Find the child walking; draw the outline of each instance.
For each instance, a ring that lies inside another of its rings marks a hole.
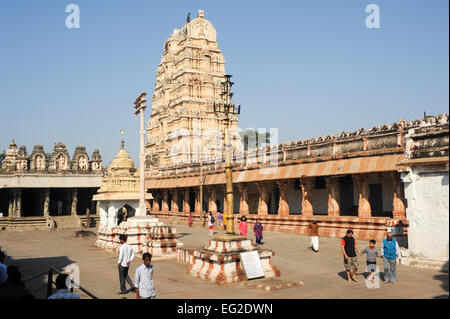
[[[361,251],[361,255],[366,253],[367,270],[369,270],[370,271],[368,280],[369,279],[373,284],[374,280],[374,271],[376,268],[376,258],[381,256],[379,252],[375,246],[376,245],[376,241],[372,238],[369,242],[369,246],[365,248]]]

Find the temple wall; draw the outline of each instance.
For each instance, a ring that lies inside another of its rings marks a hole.
[[[448,171],[444,170],[421,168],[414,168],[408,173],[404,173],[402,177],[405,184],[405,197],[408,203],[406,211],[407,216],[410,225],[409,230],[408,243],[411,256],[416,257],[421,257],[448,261],[449,253],[449,176]]]

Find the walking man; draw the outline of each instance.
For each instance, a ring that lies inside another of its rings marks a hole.
[[[388,231],[387,236],[383,241],[380,249],[382,253],[384,264],[384,279],[385,283],[389,283],[393,284],[396,280],[396,260],[401,257],[400,250],[398,243],[390,231],[389,233]]]
[[[118,265],[120,285],[120,289],[119,294],[126,294],[129,292],[126,288],[125,282],[127,282],[131,287],[130,291],[134,291],[135,289],[131,280],[128,274],[129,266],[135,255],[132,247],[126,243],[127,239],[127,235],[120,235],[119,239],[121,244],[119,252]]]
[[[356,277],[356,273],[358,268],[358,260],[357,253],[360,254],[360,252],[357,246],[356,241],[353,236],[353,230],[348,230],[345,235],[341,240],[341,248],[344,258],[344,265],[346,270],[348,282],[352,282],[352,278],[356,282],[358,281]],[[353,271],[352,273],[351,275],[351,271]]]
[[[314,217],[312,221],[308,226],[308,231],[310,238],[310,245],[308,249],[314,251],[314,252],[318,252],[319,250],[319,230],[317,221]]]
[[[154,270],[153,265],[150,264],[152,256],[150,253],[143,253],[143,264],[136,269],[135,278],[136,295],[136,299],[155,299],[156,295],[155,289],[153,283],[153,272]]]

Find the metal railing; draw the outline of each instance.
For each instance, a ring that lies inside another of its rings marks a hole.
[[[53,292],[53,285],[57,285],[56,284],[53,280],[53,276],[56,274],[61,274],[63,273],[53,267],[51,267],[47,270],[32,276],[28,278],[23,281],[25,283],[45,275],[47,275],[47,282],[45,285],[38,288],[33,291],[33,292],[41,289],[45,287],[47,288],[46,295],[47,298],[51,296]],[[81,286],[78,286],[78,289],[93,299],[99,299],[99,298],[86,289]],[[71,287],[69,291],[73,292],[73,287]],[[74,283],[71,279],[71,283],[73,284]]]

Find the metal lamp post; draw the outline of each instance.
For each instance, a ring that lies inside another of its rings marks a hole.
[[[223,113],[225,116],[224,121],[224,153],[225,163],[226,185],[226,190],[227,210],[224,217],[225,219],[226,235],[234,235],[234,220],[233,197],[232,165],[232,145],[230,141],[229,126],[230,128],[230,115],[236,115],[240,114],[240,105],[234,105],[232,102],[233,93],[231,92],[231,88],[234,83],[230,81],[231,75],[225,75],[226,81],[222,83],[221,102],[214,102],[214,113]]]
[[[147,94],[146,92],[142,92],[138,97],[134,103],[135,112],[133,113],[136,115],[140,114],[140,154],[139,158],[140,166],[140,186],[139,209],[138,216],[146,216],[145,191],[145,156],[144,152],[145,142],[145,115],[144,111],[147,106],[144,104],[148,101],[145,98]]]

